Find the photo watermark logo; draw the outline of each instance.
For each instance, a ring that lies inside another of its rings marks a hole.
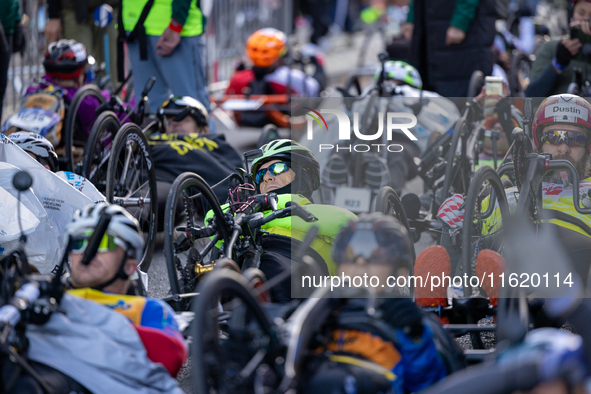
[[[304,108],[310,111],[306,113],[307,117],[307,140],[313,140],[313,127],[315,122],[319,125],[321,131],[328,131],[329,129],[323,114],[331,114],[336,116],[338,123],[338,139],[341,141],[353,140],[360,141],[370,141],[379,142],[384,140],[384,120],[386,124],[385,129],[385,135],[387,142],[392,141],[394,133],[399,134],[403,134],[412,141],[418,140],[409,129],[417,125],[417,119],[414,114],[402,112],[387,112],[384,117],[384,113],[378,113],[378,130],[372,134],[365,134],[360,131],[359,124],[359,115],[357,112],[353,113],[353,127],[351,127],[351,122],[350,118],[344,111],[333,109],[321,109],[320,112],[307,107]],[[367,152],[376,146],[378,153],[381,147],[385,147],[390,152],[402,152],[403,146],[399,144],[373,143],[372,144],[360,143],[347,145],[337,145],[335,151],[363,152]],[[335,149],[335,144],[319,144],[319,152]],[[354,136],[352,136],[351,129],[353,130]],[[362,130],[366,132],[369,130]]]

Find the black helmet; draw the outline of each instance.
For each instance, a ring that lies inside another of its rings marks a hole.
[[[84,45],[73,40],[62,39],[49,45],[45,54],[45,58],[43,63],[47,76],[63,79],[72,79],[76,78],[83,72],[87,62],[87,53]]]
[[[208,126],[209,122],[208,114],[206,108],[200,101],[188,96],[178,97],[180,96],[171,96],[168,100],[163,103],[158,112],[160,116],[175,116],[174,121],[181,121],[188,115],[192,116],[198,126],[203,127]]]
[[[358,220],[350,222],[341,229],[334,242],[332,252],[333,259],[338,266],[345,263],[356,263],[359,257],[364,258],[368,264],[385,264],[391,266],[391,275],[395,275],[399,269],[406,268],[410,274],[412,270],[412,259],[411,254],[412,242],[408,233],[403,225],[393,217],[378,212],[360,215]]]
[[[280,139],[269,142],[261,147],[262,155],[252,161],[252,172],[253,178],[256,178],[256,173],[264,163],[274,160],[283,160],[292,163],[292,168],[296,174],[292,187],[291,192],[301,194],[310,198],[313,191],[317,190],[320,185],[320,181],[319,164],[310,150],[302,145],[292,140],[286,139]]]

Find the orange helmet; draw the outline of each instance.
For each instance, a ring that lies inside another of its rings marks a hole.
[[[257,31],[250,36],[246,45],[246,53],[256,67],[268,67],[276,60],[286,52],[286,45],[287,39],[284,33],[274,28],[265,28]]]

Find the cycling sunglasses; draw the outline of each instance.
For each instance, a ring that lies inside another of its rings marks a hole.
[[[559,145],[565,143],[570,147],[587,147],[587,135],[574,131],[568,131],[556,129],[557,130],[547,130],[543,132],[542,131],[541,140],[542,143],[547,143],[553,145]]]
[[[268,167],[257,171],[255,179],[256,184],[260,184],[263,180],[267,172],[270,171],[272,175],[276,176],[286,172],[290,169],[290,164],[286,162],[279,162],[272,164]]]
[[[104,234],[99,245],[97,252],[102,252],[115,251],[118,246],[125,247],[125,244],[118,238],[112,235],[108,234]],[[88,246],[89,240],[93,233],[93,230],[88,230],[84,232],[84,236],[74,238],[71,242],[72,253],[83,253],[87,246]]]

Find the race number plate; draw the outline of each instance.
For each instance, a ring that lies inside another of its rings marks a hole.
[[[337,187],[335,195],[335,205],[339,207],[345,208],[355,213],[360,213],[369,212],[371,203],[371,190],[367,189],[347,187]]]
[[[60,121],[59,115],[43,109],[37,108],[26,108],[20,110],[18,113],[10,117],[2,129],[6,130],[10,127],[14,126],[19,129],[44,135],[56,124]]]
[[[221,104],[221,108],[224,110],[239,111],[253,111],[259,109],[263,104],[262,100],[237,99],[230,99]]]

